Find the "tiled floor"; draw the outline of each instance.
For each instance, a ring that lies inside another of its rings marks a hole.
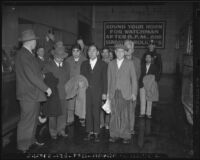
[[[100,143],[88,142],[83,141],[83,137],[85,136],[85,128],[80,127],[79,123],[75,123],[75,124],[67,128],[69,136],[68,138],[60,138],[56,140],[50,140],[47,129],[44,127],[42,132],[41,130],[42,135],[46,141],[45,145],[41,147],[36,147],[31,150],[31,153],[163,153],[170,157],[174,157],[176,158],[183,157],[187,158],[192,156],[189,152],[192,149],[191,144],[192,131],[191,126],[187,123],[184,111],[180,101],[179,83],[176,81],[176,77],[173,75],[163,75],[159,85],[160,87],[160,103],[154,104],[152,114],[153,119],[140,118],[138,117],[139,113],[139,105],[137,105],[136,112],[136,122],[135,126],[136,134],[132,138],[131,144],[124,144],[120,141],[113,143],[108,143],[109,133],[107,130],[103,129],[101,130]],[[16,133],[14,133],[10,143],[3,149],[3,153],[12,153],[16,152]]]

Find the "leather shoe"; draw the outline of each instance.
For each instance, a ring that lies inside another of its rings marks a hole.
[[[24,154],[28,153],[29,150],[27,149],[28,150],[23,150],[17,149],[17,153]]]
[[[65,131],[60,131],[62,132],[58,133],[58,136],[67,137],[68,137],[68,134],[65,133]]]
[[[150,119],[153,117],[151,115],[147,115],[147,118]]]
[[[100,142],[99,135],[95,134],[94,142]]]
[[[92,134],[90,133],[83,139],[86,141],[88,141],[92,139]]]
[[[130,143],[130,139],[123,139],[123,143],[125,144],[129,144]]]
[[[35,144],[39,146],[43,146],[45,143],[44,142],[40,142],[36,141]]]
[[[110,137],[109,140],[109,142],[114,142],[112,143],[116,142],[117,139],[112,137]]]
[[[140,114],[139,117],[142,118],[146,116],[144,114]]]

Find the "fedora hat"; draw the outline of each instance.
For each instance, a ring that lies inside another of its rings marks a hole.
[[[66,58],[68,55],[69,54],[65,52],[65,47],[63,46],[59,46],[57,47],[53,50],[51,51],[53,52],[51,52],[54,57],[61,58]]]
[[[121,44],[117,44],[113,47],[116,49],[124,49],[126,52],[128,49],[125,45]]]
[[[29,29],[27,30],[26,30],[21,33],[21,38],[20,36],[19,41],[23,42],[33,40],[39,39],[39,37],[36,37],[36,36],[33,30]]]

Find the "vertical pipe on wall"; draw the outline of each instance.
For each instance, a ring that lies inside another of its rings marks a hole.
[[[93,4],[92,9],[92,40],[94,43],[95,39],[95,17],[97,16],[95,14],[96,10],[95,12],[95,7]]]

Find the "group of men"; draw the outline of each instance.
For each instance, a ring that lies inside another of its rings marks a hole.
[[[53,106],[52,110],[48,109],[49,121],[49,131],[52,138],[57,140],[57,135],[67,137],[65,130],[66,125],[74,123],[74,105],[76,102],[76,98],[73,98],[67,101],[64,86],[70,79],[77,75],[82,75],[88,80],[88,86],[86,90],[86,112],[85,119],[79,119],[83,128],[86,124],[86,132],[88,133],[84,140],[90,140],[94,137],[95,142],[100,142],[99,135],[101,126],[100,115],[102,103],[109,99],[111,102],[111,113],[109,121],[109,127],[110,137],[109,141],[114,142],[119,138],[123,138],[123,143],[130,143],[131,134],[134,134],[135,113],[136,101],[138,93],[138,83],[140,77],[149,73],[145,72],[145,74],[141,73],[141,67],[143,62],[143,58],[140,64],[140,59],[134,56],[134,43],[130,40],[125,41],[124,44],[116,44],[114,49],[116,57],[117,58],[107,63],[99,58],[100,53],[98,47],[94,44],[93,44],[86,48],[81,38],[77,40],[78,44],[75,44],[72,48],[72,57],[66,58],[68,55],[66,52],[62,42],[53,43],[55,40],[50,32],[46,38],[47,44],[44,52],[44,47],[38,47],[37,52],[37,59],[33,51],[36,47],[36,40],[38,39],[33,30],[27,30],[22,33],[20,40],[23,44],[22,48],[18,51],[15,62],[16,70],[17,98],[20,103],[20,120],[17,129],[17,148],[21,151],[25,153],[32,144],[41,145],[35,138],[35,131],[37,126],[38,116],[41,109],[41,102],[44,102],[54,95],[55,89],[47,85],[44,80],[48,77],[47,73],[51,73],[58,80],[57,87],[61,113],[58,113],[58,106]],[[155,63],[159,64],[155,67],[160,67],[161,61],[160,54],[154,53],[154,48],[150,54]],[[155,74],[160,76],[162,68]],[[152,43],[153,47],[155,48],[155,44]],[[42,63],[47,60],[49,62]]]

